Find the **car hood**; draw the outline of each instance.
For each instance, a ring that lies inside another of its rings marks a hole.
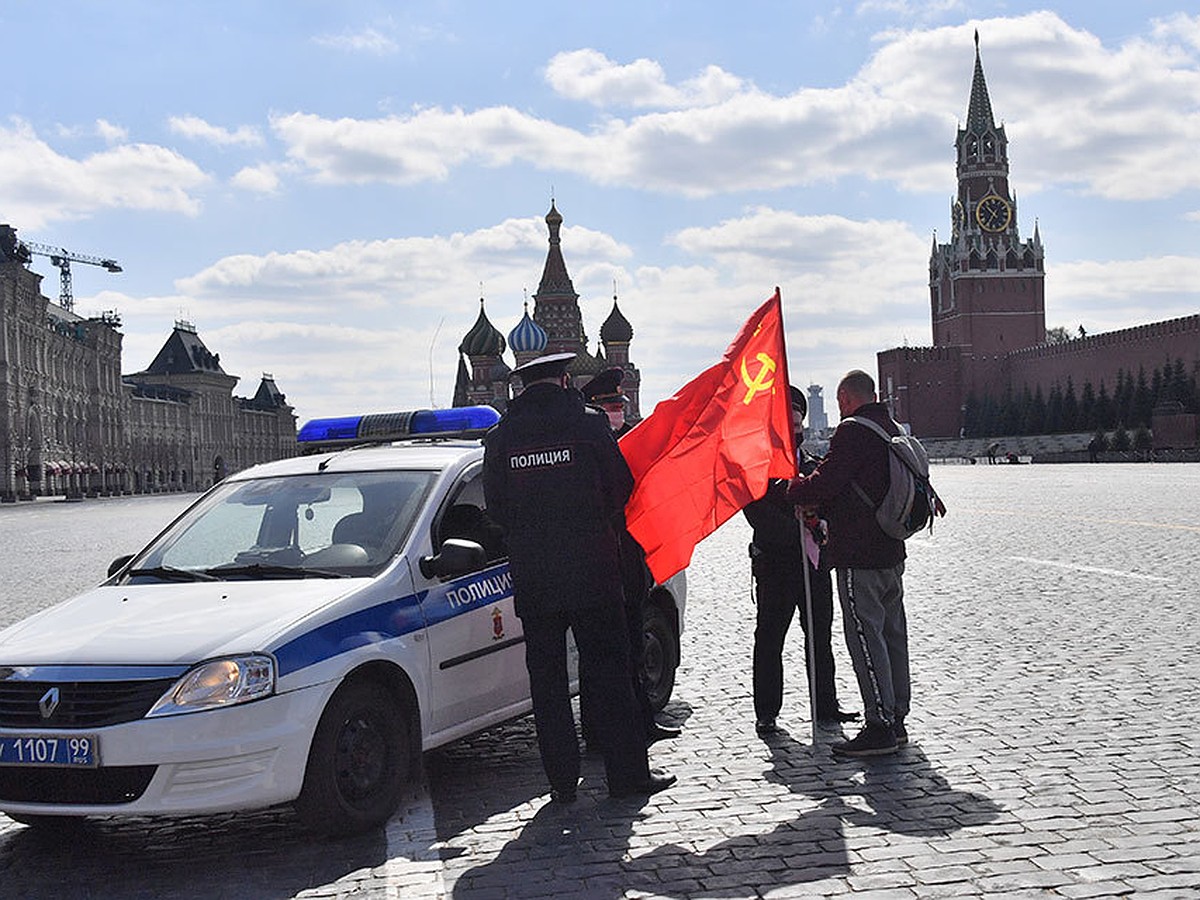
[[[149,584],[141,585],[102,586],[40,612],[0,632],[0,665],[92,664],[96,665],[185,664],[224,654],[272,649],[269,642],[290,624],[348,594],[370,580],[363,579],[313,579]]]

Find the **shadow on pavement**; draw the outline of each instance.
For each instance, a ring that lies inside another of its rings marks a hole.
[[[0,834],[0,895],[6,898],[42,898],[104,900],[197,898],[290,898],[309,887],[332,883],[354,871],[382,865],[388,857],[385,833],[381,828],[356,837],[334,840],[317,838],[303,831],[291,810],[279,809],[253,813],[180,819],[91,819],[68,829],[15,827]]]
[[[786,786],[793,793],[811,798],[819,804],[766,833],[738,835],[696,854],[674,844],[662,845],[636,860],[638,872],[627,874],[624,887],[642,889],[660,896],[742,897],[750,887],[759,892],[847,875],[852,871],[845,844],[845,824],[866,825],[897,834],[927,837],[951,834],[962,828],[995,820],[1003,810],[989,798],[953,788],[915,744],[910,743],[894,756],[844,761],[830,755],[827,745],[799,743],[783,731],[764,739],[771,754],[771,769],[765,773],[765,780]],[[712,886],[714,872],[725,875],[724,885],[736,877],[738,884],[727,887]],[[606,859],[611,867],[619,858],[619,854]]]

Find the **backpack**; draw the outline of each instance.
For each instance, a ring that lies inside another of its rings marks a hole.
[[[885,535],[903,541],[927,526],[932,531],[934,516],[945,516],[946,508],[929,480],[929,463],[926,451],[916,438],[908,434],[891,435],[877,423],[864,417],[851,416],[843,420],[868,427],[889,444],[889,483],[887,491],[877,507],[857,482],[850,482],[861,499],[874,510],[877,523]]]

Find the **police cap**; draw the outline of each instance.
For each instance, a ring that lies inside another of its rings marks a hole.
[[[567,365],[575,358],[576,354],[565,352],[538,357],[512,370],[511,376],[519,376],[523,384],[527,384],[543,379],[560,377],[565,373]]]
[[[587,401],[595,404],[626,402],[628,399],[621,390],[621,384],[624,374],[623,368],[618,367],[611,367],[603,370],[582,387],[582,393]]]
[[[807,410],[807,401],[803,392],[798,388],[794,386],[789,386],[791,407],[798,413],[798,417],[801,421],[806,416]]]

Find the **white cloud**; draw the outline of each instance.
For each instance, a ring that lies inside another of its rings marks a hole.
[[[234,186],[255,193],[269,194],[278,191],[280,184],[280,179],[277,165],[263,164],[258,166],[246,167],[240,170],[231,178],[230,183]]]
[[[505,336],[521,318],[523,289],[534,292],[548,246],[545,223],[535,217],[509,220],[473,232],[380,241],[346,241],[322,250],[228,257],[176,284],[177,295],[113,304],[160,322],[187,313],[227,371],[248,378],[262,369],[274,373],[278,385],[293,398],[310,398],[300,417],[429,405],[431,365],[436,403],[449,404],[458,344],[476,319],[479,281],[484,282],[487,315]],[[590,351],[595,352],[600,328],[611,309],[613,278],[620,285],[620,307],[634,327],[633,358],[643,370],[646,402],[666,396],[718,359],[747,316],[780,285],[796,380],[836,379],[849,359],[869,368],[878,349],[904,342],[927,343],[924,273],[927,243],[896,222],[859,222],[836,216],[809,217],[758,207],[735,219],[678,233],[671,242],[692,261],[679,266],[629,266],[633,251],[614,236],[578,226],[563,227],[563,249],[581,305]],[[165,335],[148,342],[142,353],[155,353]]]
[[[29,123],[14,117],[7,127],[0,125],[0,197],[4,197],[4,218],[23,230],[35,230],[51,222],[84,217],[102,209],[121,208],[162,211],[194,215],[200,211],[200,200],[193,194],[210,180],[196,164],[168,148],[147,144],[124,144],[78,159],[63,156],[39,138]]]
[[[557,93],[570,99],[588,102],[601,107],[613,106],[652,107],[668,109],[715,105],[745,91],[750,87],[741,79],[713,65],[708,66],[702,73],[676,87],[667,83],[665,72],[659,63],[643,58],[624,65],[614,62],[593,48],[558,53],[550,61],[545,70],[546,81]]]
[[[128,138],[128,133],[125,128],[115,125],[103,119],[98,119],[96,123],[96,132],[105,142],[110,144],[117,143],[124,143]]]
[[[320,35],[313,38],[314,43],[332,49],[355,53],[364,53],[381,56],[396,53],[400,47],[394,39],[372,27],[368,27],[355,32],[346,32],[336,35]]]
[[[171,116],[167,123],[170,131],[183,137],[209,143],[219,147],[240,146],[259,146],[264,143],[262,135],[254,127],[246,125],[238,126],[235,130],[213,125],[194,115]]]
[[[669,84],[659,63],[644,59],[619,65],[593,49],[555,55],[546,69],[547,82],[562,95],[592,103],[664,108],[627,119],[602,118],[583,131],[504,106],[475,110],[422,108],[409,115],[374,119],[330,119],[302,112],[275,116],[270,124],[293,158],[322,183],[413,183],[445,179],[455,167],[526,165],[578,173],[596,182],[695,196],[754,189],[766,190],[853,178],[891,181],[906,191],[953,190],[952,156],[948,146],[967,105],[976,26],[983,37],[984,61],[995,108],[1019,157],[1024,192],[1061,182],[1109,198],[1163,197],[1200,187],[1200,114],[1193,99],[1200,94],[1200,66],[1194,46],[1174,39],[1200,29],[1196,20],[1180,17],[1112,50],[1050,12],[884,36],[879,50],[848,84],[831,88],[801,88],[782,97],[763,93],[736,76],[715,68],[679,86]]]

